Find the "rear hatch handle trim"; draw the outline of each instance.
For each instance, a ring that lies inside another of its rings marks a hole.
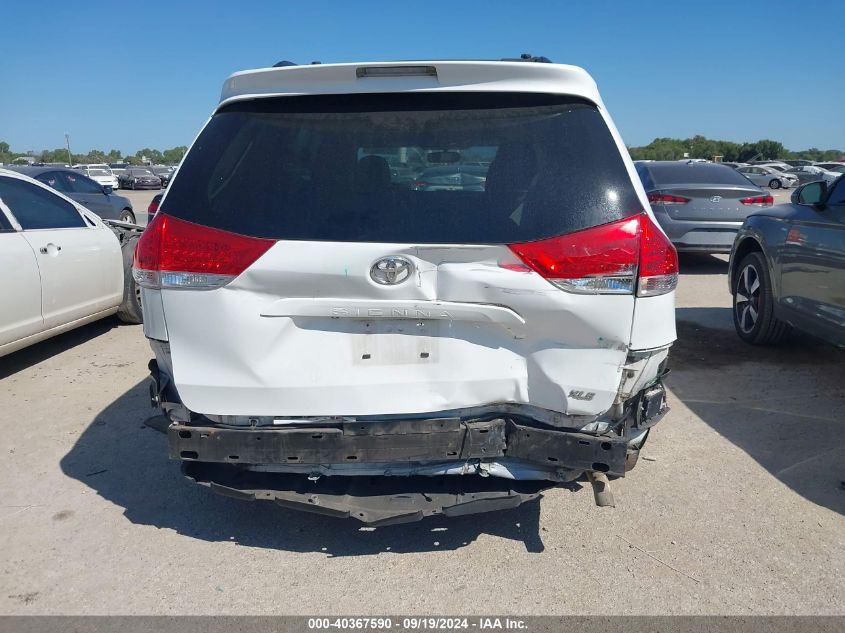
[[[506,329],[519,328],[525,325],[525,319],[509,308],[498,305],[435,301],[401,300],[360,300],[313,298],[285,298],[276,301],[261,311],[261,317],[306,317],[370,319],[434,319],[498,324]]]

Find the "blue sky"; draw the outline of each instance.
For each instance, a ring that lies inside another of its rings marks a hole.
[[[644,145],[657,136],[685,137],[697,134],[740,142],[772,137],[792,149],[845,147],[845,84],[841,62],[845,0],[816,0],[806,3],[776,0],[650,1],[506,2],[493,0],[361,2],[208,2],[139,0],[134,2],[6,2],[3,11],[3,54],[0,58],[0,135],[16,152],[61,147],[68,132],[73,152],[116,148],[131,153],[143,147],[163,148],[190,143],[216,102],[223,79],[233,71],[271,65],[282,58],[298,62],[444,58],[498,58],[526,52],[585,67],[593,76],[627,144]]]

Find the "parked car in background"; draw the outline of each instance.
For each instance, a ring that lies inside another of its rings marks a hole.
[[[437,166],[426,169],[419,174],[411,184],[411,188],[416,191],[484,191],[488,168],[484,166],[454,164],[456,165]]]
[[[751,165],[758,166],[778,167],[780,171],[787,169],[791,166],[783,161],[773,160],[757,160],[749,162]]]
[[[151,364],[154,398],[167,418],[170,455],[182,462],[186,476],[221,493],[380,524],[414,521],[433,514],[457,515],[515,506],[585,472],[592,480],[631,469],[647,432],[666,412],[662,375],[675,332],[673,311],[678,257],[631,178],[632,165],[591,77],[578,67],[537,62],[428,61],[314,65],[256,70],[227,79],[219,106],[187,154],[136,250],[134,274],[144,290],[145,332],[157,360]],[[387,155],[413,152],[440,164],[473,147],[486,147],[491,164],[444,169],[458,180],[416,189],[392,182]]]
[[[840,173],[834,172],[811,165],[805,165],[790,169],[787,173],[791,174],[798,178],[800,184],[816,181],[823,181],[830,185],[840,176]]]
[[[163,193],[159,193],[154,196],[149,205],[147,210],[148,216],[148,225],[150,221],[151,222],[157,212],[164,194]]]
[[[712,253],[729,253],[738,230],[745,218],[759,207],[772,205],[773,198],[754,185],[734,169],[715,163],[664,161],[634,164],[645,189],[655,217],[678,251],[692,251]]]
[[[743,175],[756,185],[763,187],[768,187],[774,189],[794,187],[798,185],[798,178],[794,175],[788,172],[783,172],[774,167],[759,165],[752,165],[745,167],[741,167],[736,170]]]
[[[162,180],[152,172],[149,168],[143,167],[128,167],[124,172],[120,174],[119,179],[121,188],[134,190],[139,189],[160,189],[162,186]]]
[[[779,163],[767,163],[758,165],[757,166],[763,167],[767,167],[775,170],[778,172],[784,172],[790,170],[791,166],[785,164]]]
[[[137,287],[131,275],[131,261],[140,230],[110,226],[76,201],[17,171],[0,169],[0,294],[2,301],[0,312],[0,357],[68,330],[115,313],[125,322],[139,323],[142,317]]]
[[[719,164],[725,165],[734,169],[736,169],[740,167],[743,167],[748,165],[748,163],[740,162],[723,162]]]
[[[792,167],[798,166],[813,165],[813,161],[808,160],[804,159],[784,159],[782,162]]]
[[[840,170],[845,167],[845,163],[838,161],[832,162],[821,162],[815,163],[814,167],[815,166],[829,171],[833,171],[838,173],[842,173]]]
[[[124,170],[132,165],[128,164],[130,163],[122,162],[118,162],[114,163],[110,163],[109,166],[112,170],[119,169]]]
[[[174,168],[166,166],[151,166],[149,169],[152,173],[160,179],[162,187],[167,187],[172,176],[174,172]]]
[[[792,326],[839,345],[845,345],[845,218],[845,178],[840,178],[831,188],[823,181],[815,181],[801,186],[792,194],[790,203],[771,207],[749,216],[738,233],[730,258],[729,279],[733,300],[733,317],[736,330],[741,339],[752,344],[773,344],[781,342]]]
[[[91,164],[89,165],[77,165],[73,167],[101,185],[106,186],[110,186],[114,190],[119,189],[119,184],[117,178],[107,164]]]
[[[31,177],[69,197],[104,219],[117,220],[134,224],[137,220],[131,203],[126,197],[115,194],[110,185],[101,185],[88,177],[83,173],[74,169],[47,167],[13,167],[15,171]]]

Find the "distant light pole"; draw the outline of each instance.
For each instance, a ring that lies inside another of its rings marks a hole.
[[[69,162],[68,161],[69,166],[73,166],[71,150],[70,151],[69,139],[69,135],[65,134],[67,150],[68,154]]]

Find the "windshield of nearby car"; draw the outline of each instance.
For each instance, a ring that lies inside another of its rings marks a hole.
[[[656,187],[678,184],[722,184],[744,186],[750,185],[748,179],[734,169],[723,165],[703,163],[696,163],[675,162],[671,163],[651,163],[643,165],[649,172]]]
[[[109,176],[111,175],[107,170],[100,168],[88,169],[88,176]]]
[[[328,95],[262,99],[236,103],[215,114],[186,157],[161,209],[162,213],[229,231],[276,239],[425,243],[504,243],[539,239],[617,220],[642,210],[617,145],[596,106],[578,98],[544,94],[480,93],[405,93],[401,94]],[[447,177],[437,182],[422,182],[414,176],[432,169]]]

